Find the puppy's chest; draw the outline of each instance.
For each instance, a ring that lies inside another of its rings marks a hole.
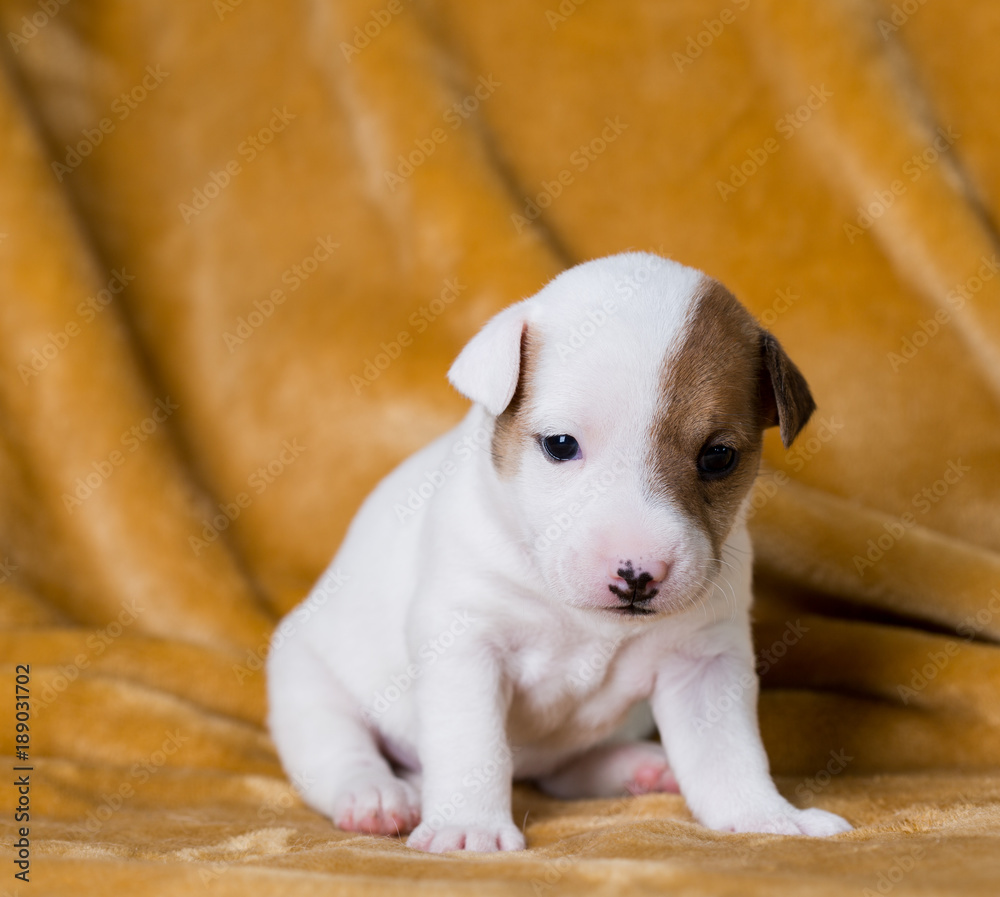
[[[625,640],[612,634],[597,638],[569,634],[520,647],[509,659],[508,673],[513,680],[514,694],[511,723],[537,735],[566,726],[599,727],[618,719],[630,706],[650,693],[654,671],[653,660],[648,645]]]

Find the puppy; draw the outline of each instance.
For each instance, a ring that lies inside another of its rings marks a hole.
[[[565,798],[680,790],[696,820],[716,830],[826,836],[851,829],[842,818],[818,809],[798,810],[780,795],[771,780],[756,717],[757,684],[750,630],[751,546],[744,519],[766,428],[777,425],[787,447],[815,408],[804,377],[778,344],[723,286],[700,272],[650,254],[629,253],[587,262],[562,273],[537,294],[498,313],[464,348],[448,373],[452,385],[475,404],[457,427],[405,461],[379,484],[356,515],[339,552],[308,598],[278,627],[268,661],[269,725],[285,768],[307,802],[343,829],[374,833],[411,832],[407,844],[428,852],[518,850],[526,843],[511,815],[511,778],[532,780],[545,792]],[[646,740],[654,720],[662,743]]]

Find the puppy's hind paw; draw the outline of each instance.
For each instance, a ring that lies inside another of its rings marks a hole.
[[[369,771],[355,776],[347,782],[334,799],[331,816],[337,828],[364,833],[389,835],[404,834],[416,827],[420,819],[420,800],[416,789],[410,784],[397,778],[390,773]]]
[[[624,787],[627,792],[634,795],[653,793],[679,793],[679,787],[676,779],[661,749],[658,755],[654,754],[648,757],[639,757],[632,770],[630,779]]]
[[[538,785],[546,793],[563,799],[616,797],[625,794],[636,795],[657,792],[679,792],[678,785],[661,744],[648,741],[614,743],[598,745],[566,764],[554,773],[539,780]]]

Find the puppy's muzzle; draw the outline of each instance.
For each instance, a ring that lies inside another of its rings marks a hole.
[[[655,613],[649,606],[649,602],[658,594],[659,586],[668,574],[668,565],[661,561],[648,562],[637,568],[631,560],[625,560],[612,565],[609,570],[611,582],[607,588],[623,602],[614,609],[630,615],[641,615]]]

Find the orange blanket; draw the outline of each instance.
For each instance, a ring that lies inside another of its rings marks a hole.
[[[314,0],[299,4],[211,0],[5,0],[0,6],[6,64],[0,79],[0,655],[10,705],[0,731],[10,782],[2,806],[6,894],[157,893],[373,893],[994,894],[1000,873],[1000,269],[997,255],[1000,9],[988,2],[781,0],[460,3],[455,0]],[[263,660],[274,621],[302,597],[330,557],[362,497],[393,464],[454,423],[466,407],[443,377],[460,346],[496,309],[531,293],[569,263],[630,248],[657,250],[723,280],[781,340],[806,374],[821,409],[789,452],[771,432],[753,514],[762,728],[780,786],[793,801],[842,813],[858,828],[831,840],[723,835],[696,826],[677,795],[561,804],[519,785],[514,798],[529,850],[504,856],[426,857],[395,840],[342,833],[301,805],[284,778],[264,726]]]

